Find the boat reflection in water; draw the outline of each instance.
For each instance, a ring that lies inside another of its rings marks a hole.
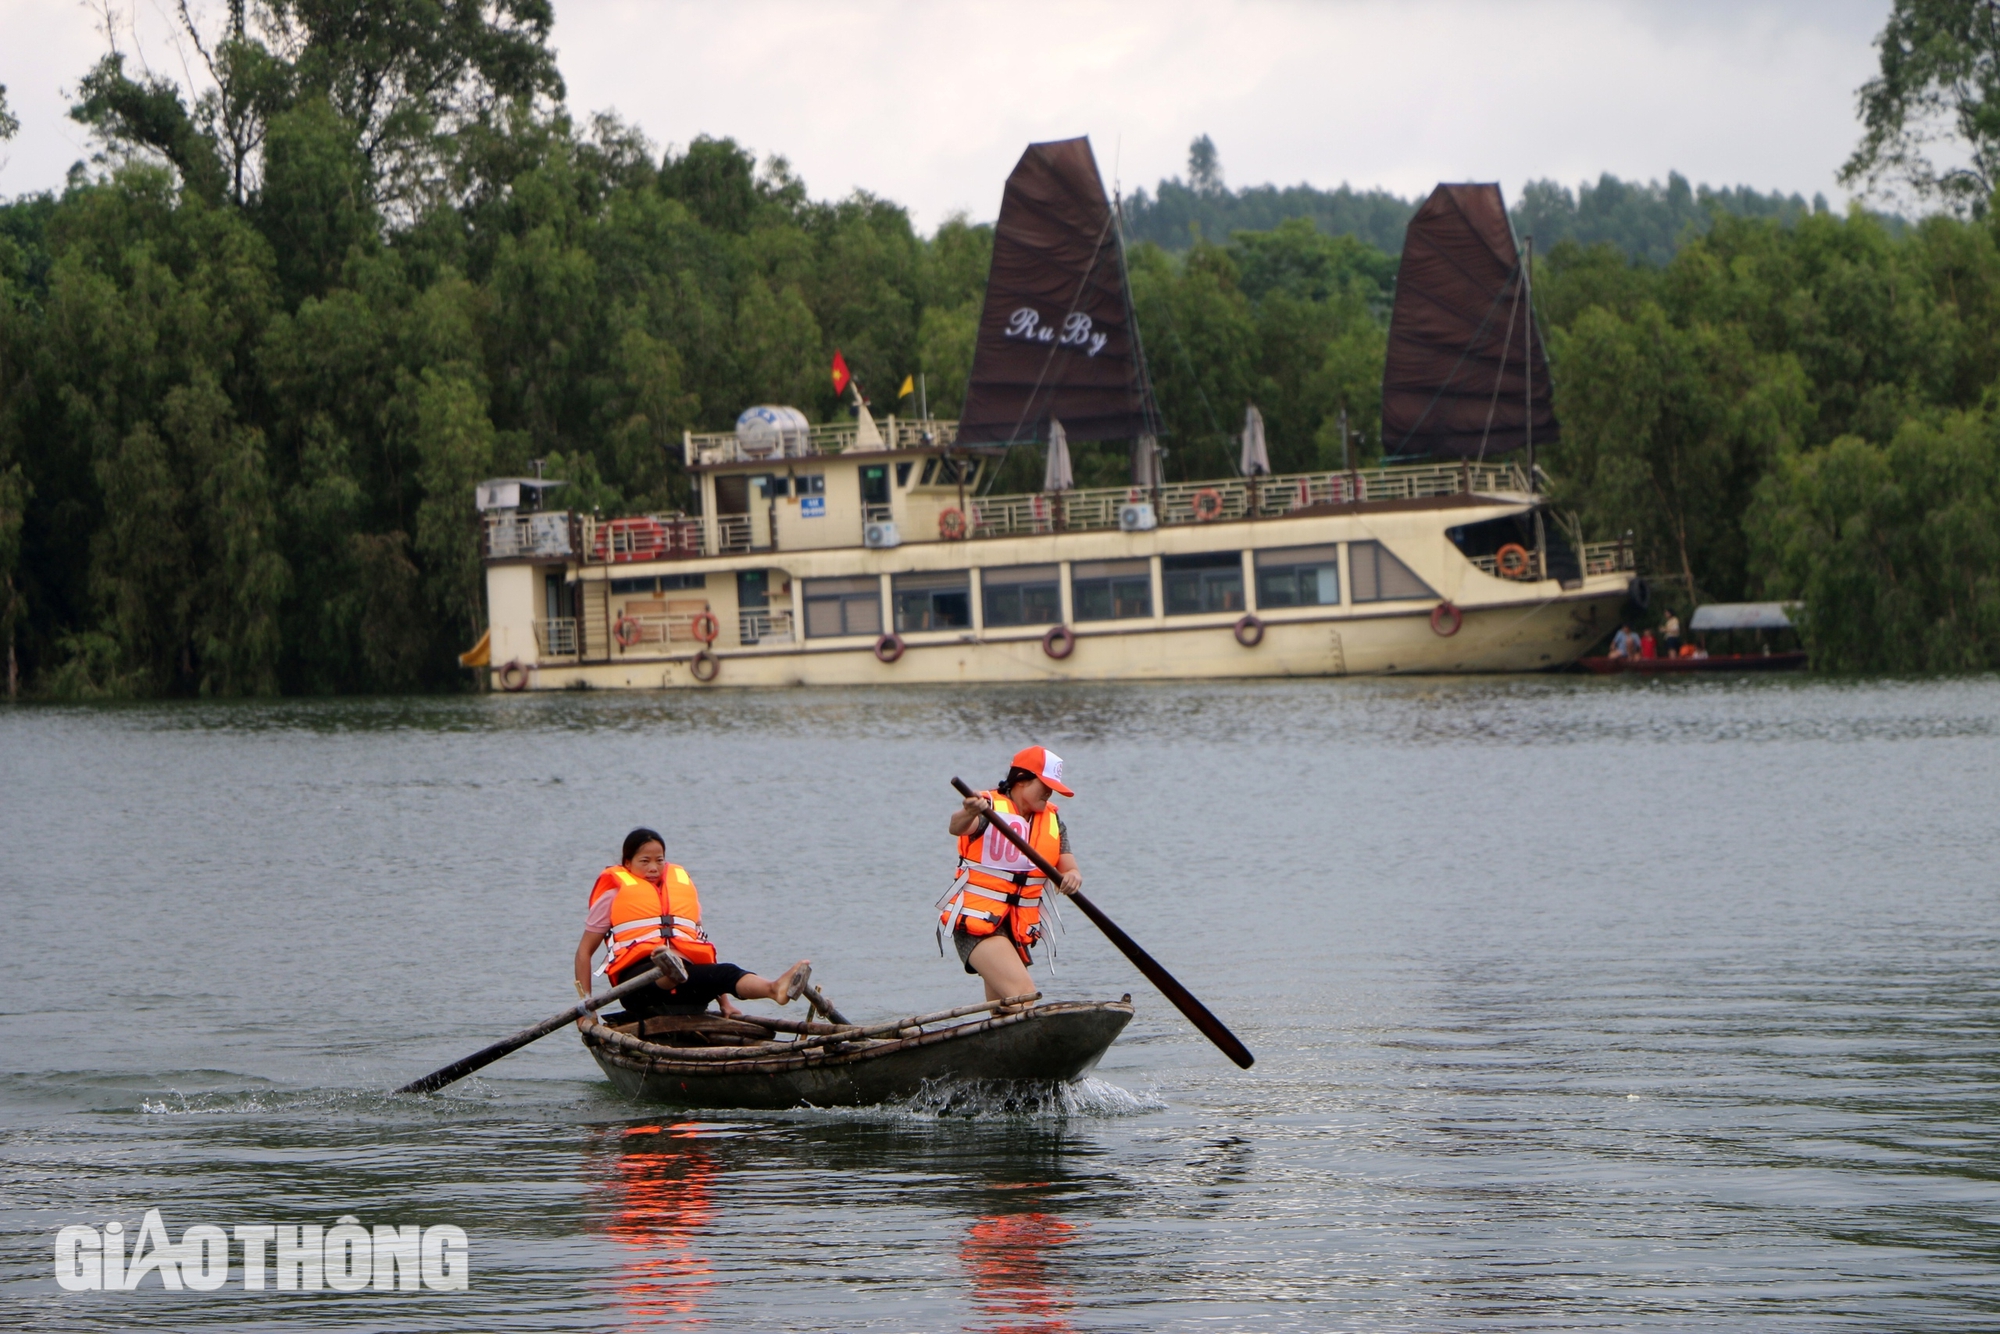
[[[1052,1252],[1074,1240],[1078,1227],[1051,1213],[1032,1212],[983,1216],[972,1222],[959,1252],[974,1285],[972,1302],[975,1314],[967,1327],[993,1334],[1066,1334],[1074,1328],[1069,1319],[1073,1298],[1071,1290],[1051,1278]]]
[[[637,1254],[620,1266],[613,1284],[622,1327],[697,1328],[707,1323],[700,1314],[700,1300],[715,1281],[710,1260],[697,1251],[698,1239],[713,1219],[712,1192],[719,1167],[710,1151],[699,1142],[700,1132],[694,1122],[627,1128],[612,1144],[615,1157],[604,1166],[601,1188],[609,1197],[610,1210],[603,1234]]]

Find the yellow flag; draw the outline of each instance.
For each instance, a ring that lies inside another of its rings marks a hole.
[[[899,390],[899,398],[911,396],[915,391],[914,379],[913,376],[906,376]]]

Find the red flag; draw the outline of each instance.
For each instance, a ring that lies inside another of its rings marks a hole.
[[[842,354],[837,348],[833,357],[831,372],[833,388],[837,396],[845,392],[851,380],[851,374]]]

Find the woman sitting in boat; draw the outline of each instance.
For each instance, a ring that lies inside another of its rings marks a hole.
[[[725,1014],[737,1013],[729,998],[775,1000],[781,1007],[805,990],[810,974],[810,961],[800,960],[773,982],[717,958],[717,950],[700,925],[700,904],[695,885],[683,867],[666,861],[663,838],[652,829],[638,828],[625,837],[621,864],[604,869],[591,891],[586,926],[575,957],[575,979],[579,996],[590,995],[590,962],[598,946],[610,939],[605,962],[597,971],[615,985],[652,967],[652,954],[664,946],[683,959],[687,977],[671,990],[648,986],[622,998],[625,1011],[634,1017],[700,1013],[717,1000]]]
[[[958,841],[959,858],[955,882],[940,903],[942,933],[949,934],[967,972],[983,979],[987,1000],[1030,994],[1036,990],[1026,969],[1033,961],[1030,948],[1042,939],[1041,902],[1046,878],[1014,845],[989,826],[992,819],[1002,819],[1062,875],[1057,887],[1064,894],[1076,894],[1083,880],[1071,851],[1068,829],[1052,803],[1052,795],[1074,796],[1062,782],[1063,760],[1038,745],[1015,754],[1008,775],[997,788],[968,798],[949,821],[948,830]]]

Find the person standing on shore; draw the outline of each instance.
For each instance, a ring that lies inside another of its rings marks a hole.
[[[1075,894],[1083,879],[1070,848],[1069,833],[1051,798],[1075,795],[1063,782],[1063,760],[1042,747],[1033,746],[1016,753],[1005,780],[995,789],[969,797],[950,819],[947,830],[959,842],[956,878],[940,904],[940,939],[949,934],[967,973],[981,977],[988,1001],[1035,992],[1027,970],[1033,961],[1031,948],[1045,937],[1040,913],[1047,878],[1008,840],[990,827],[993,820],[1002,820],[1060,873],[1059,892]]]

